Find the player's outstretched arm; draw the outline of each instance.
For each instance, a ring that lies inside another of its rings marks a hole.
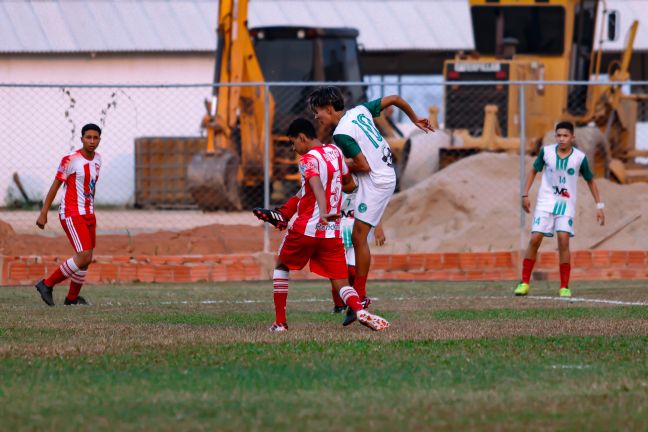
[[[48,192],[39,216],[35,224],[41,229],[45,229],[44,228],[47,223],[47,215],[50,208],[54,200],[59,189],[63,182],[55,178]]]
[[[600,197],[599,191],[597,186],[593,179],[587,181],[588,186],[595,201],[597,205],[596,218],[600,225],[604,225],[605,221],[605,215],[603,209],[604,207]]]
[[[397,95],[392,95],[381,98],[381,108],[383,110],[389,106],[395,106],[402,110],[415,125],[426,133],[429,131],[434,132],[434,130],[431,125],[428,119],[424,117],[418,117],[409,103],[399,96]]]
[[[351,172],[360,173],[366,172],[370,172],[371,169],[366,158],[363,153],[359,153],[352,158],[346,159],[346,162]]]
[[[530,206],[529,193],[535,179],[537,173],[536,168],[532,167],[529,172],[527,176],[525,184],[524,191],[521,198],[522,203],[522,207],[526,213],[530,213]]]

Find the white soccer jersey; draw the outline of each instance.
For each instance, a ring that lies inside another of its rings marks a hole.
[[[586,156],[583,152],[576,148],[572,148],[571,154],[564,158],[560,158],[557,153],[558,145],[554,144],[542,148],[533,165],[536,173],[544,170],[537,200],[536,210],[545,211],[557,215],[574,217],[576,212],[577,188],[578,175],[582,174],[584,179],[588,181],[593,178]]]
[[[345,157],[350,158],[355,156],[361,151],[367,160],[371,170],[368,174],[375,185],[384,185],[394,183],[396,179],[391,150],[388,142],[380,133],[372,118],[381,115],[380,98],[355,107],[346,112],[339,122],[333,133],[333,137],[336,144],[342,151]],[[364,172],[357,175],[366,175]]]
[[[99,153],[95,153],[93,160],[88,160],[82,154],[80,149],[62,158],[56,176],[56,178],[63,182],[63,198],[60,203],[59,210],[59,214],[61,219],[74,216],[94,214],[94,198],[98,179],[102,161]]]

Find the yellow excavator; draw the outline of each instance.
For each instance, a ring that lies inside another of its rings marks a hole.
[[[607,11],[603,0],[469,0],[476,51],[471,53],[461,53],[444,64],[444,76],[448,84],[444,97],[445,127],[460,146],[447,146],[440,150],[440,168],[458,159],[482,151],[519,151],[519,87],[506,85],[506,81],[598,81],[601,76],[602,45],[604,41],[618,37],[618,13]],[[544,141],[552,139],[554,126],[557,121],[570,120],[577,124],[576,145],[583,149],[593,163],[595,174],[612,178],[622,183],[648,180],[648,170],[634,163],[635,157],[648,156],[648,152],[635,149],[635,130],[639,95],[624,94],[620,83],[629,79],[629,66],[638,25],[636,20],[630,28],[622,58],[607,71],[609,83],[605,85],[529,85],[525,87],[526,150],[533,154]],[[483,85],[460,85],[465,81],[488,81]]]
[[[267,93],[264,85],[248,86],[232,85],[238,83],[262,83],[276,81],[361,81],[357,40],[358,30],[344,28],[266,27],[247,30],[248,0],[220,0],[219,5],[217,55],[214,82],[221,85],[216,87],[211,101],[206,102],[207,112],[201,124],[207,131],[206,151],[194,155],[187,169],[187,187],[194,200],[202,210],[239,210],[243,207],[263,204],[259,200],[263,195],[265,133],[269,129],[270,180],[275,201],[295,192],[299,176],[294,155],[286,138],[282,136],[291,120],[306,114],[306,98],[313,87],[274,87]],[[345,88],[348,105],[355,105],[364,98],[364,88]]]

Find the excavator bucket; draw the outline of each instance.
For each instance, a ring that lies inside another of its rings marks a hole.
[[[237,155],[226,149],[217,148],[214,152],[207,152],[196,154],[192,159],[187,170],[187,182],[188,190],[200,209],[205,211],[224,210],[241,210],[242,206],[237,175],[239,160]]]

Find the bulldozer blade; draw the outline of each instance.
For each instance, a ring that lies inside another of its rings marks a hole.
[[[242,210],[239,184],[237,178],[239,160],[238,156],[228,150],[218,149],[213,153],[201,153],[194,155],[187,169],[187,185],[189,192],[198,206],[204,211],[227,210]]]

